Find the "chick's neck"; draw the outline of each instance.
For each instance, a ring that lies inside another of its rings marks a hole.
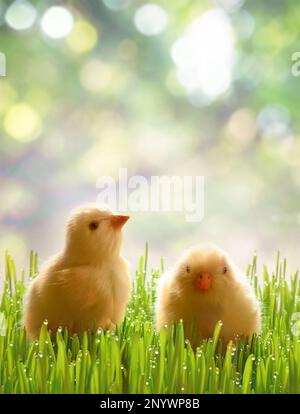
[[[103,248],[96,251],[91,250],[87,248],[71,246],[67,244],[64,249],[62,254],[63,260],[69,266],[99,266],[113,262],[120,258],[120,250],[115,247],[113,248]]]

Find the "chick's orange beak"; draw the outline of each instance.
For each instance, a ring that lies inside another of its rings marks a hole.
[[[129,218],[129,216],[123,215],[112,215],[110,221],[111,219],[111,223],[114,228],[120,228],[126,223]]]
[[[196,277],[195,282],[195,288],[198,290],[203,291],[207,291],[211,286],[211,280],[212,278],[209,272],[204,272],[202,273]]]

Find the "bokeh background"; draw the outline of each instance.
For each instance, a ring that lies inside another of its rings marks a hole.
[[[0,250],[9,249],[20,266],[26,266],[30,249],[37,250],[42,261],[63,245],[63,224],[72,207],[87,201],[95,201],[99,191],[96,187],[98,177],[104,175],[118,176],[120,166],[127,168],[130,175],[205,175],[205,216],[201,223],[186,223],[182,213],[136,213],[126,227],[123,251],[134,267],[143,251],[145,242],[149,241],[151,265],[158,266],[161,254],[169,266],[182,250],[193,243],[209,240],[220,244],[244,267],[256,250],[262,261],[272,262],[277,248],[285,255],[292,270],[299,266],[300,230],[300,124],[299,117],[300,77],[292,76],[292,54],[300,49],[300,7],[295,0],[214,0],[164,0],[151,2],[134,0],[47,1],[1,1],[0,6],[0,50],[6,57],[6,77],[0,77]]]

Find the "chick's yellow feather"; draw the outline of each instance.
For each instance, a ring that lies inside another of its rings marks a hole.
[[[223,322],[221,336],[226,343],[237,336],[250,337],[260,329],[260,306],[250,285],[243,274],[221,249],[213,245],[200,245],[192,248],[185,252],[174,267],[163,276],[160,282],[156,307],[156,321],[158,330],[165,324],[169,325],[182,319],[184,323],[186,336],[194,342],[201,338],[212,337],[216,323],[220,320]],[[201,281],[204,274],[209,278],[209,286]]]
[[[31,338],[36,338],[44,321],[48,320],[48,326],[54,333],[59,326],[67,328],[70,333],[79,333],[85,330],[95,328],[111,328],[116,324],[122,321],[129,298],[131,286],[127,262],[120,255],[121,237],[121,229],[126,220],[126,216],[115,216],[108,210],[103,211],[93,206],[79,208],[70,218],[67,225],[66,243],[63,251],[59,253],[48,261],[37,277],[30,284],[26,298],[24,317],[24,323],[27,334]]]

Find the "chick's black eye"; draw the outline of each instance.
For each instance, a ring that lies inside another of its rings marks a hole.
[[[226,265],[223,269],[223,274],[226,274],[228,269],[227,269]]]
[[[190,267],[188,264],[186,267],[186,272],[189,273],[190,273]]]
[[[95,221],[92,221],[89,225],[89,229],[92,230],[92,231],[97,229],[99,225],[99,223]]]

